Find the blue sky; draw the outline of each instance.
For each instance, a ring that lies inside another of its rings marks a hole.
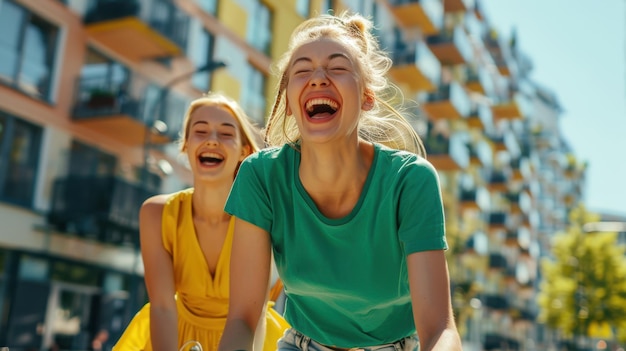
[[[574,0],[481,0],[480,3],[490,23],[496,27],[502,35],[509,37],[512,28],[516,28],[518,42],[522,51],[530,57],[535,65],[530,78],[555,92],[564,110],[560,123],[564,136],[569,142],[578,158],[589,163],[584,204],[592,211],[626,215],[626,9],[626,0],[602,0],[596,1]]]

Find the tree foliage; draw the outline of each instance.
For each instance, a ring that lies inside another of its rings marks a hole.
[[[617,233],[603,232],[585,233],[582,228],[585,223],[597,221],[597,216],[586,211],[581,205],[570,213],[570,225],[566,231],[555,235],[552,242],[552,256],[542,261],[543,278],[538,298],[540,309],[539,319],[551,328],[560,330],[566,336],[574,336],[578,335],[589,336],[591,330],[597,329],[597,325],[610,325],[621,341],[626,341],[626,297],[626,247],[618,244]]]

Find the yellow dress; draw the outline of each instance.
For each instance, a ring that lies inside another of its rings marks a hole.
[[[179,347],[192,340],[200,342],[204,351],[216,351],[224,327],[228,310],[230,258],[234,228],[234,220],[231,220],[221,253],[216,266],[215,275],[211,276],[203,253],[197,240],[194,227],[191,208],[193,187],[174,194],[167,200],[163,210],[162,227],[162,238],[165,248],[171,255],[173,260],[178,318],[178,343]],[[121,337],[113,348],[114,351],[152,350],[149,334],[149,302],[137,313]],[[266,315],[266,332],[264,351],[272,351],[277,349],[276,343],[289,326],[285,320],[272,308],[268,308]],[[193,345],[189,344],[184,350],[188,350]]]

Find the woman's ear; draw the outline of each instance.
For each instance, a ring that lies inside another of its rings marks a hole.
[[[239,159],[240,162],[244,160],[245,158],[251,154],[251,149],[250,145],[243,145],[241,155]]]
[[[366,90],[364,93],[363,101],[362,106],[362,110],[367,111],[371,110],[374,107],[375,101],[374,93],[370,90]]]
[[[289,105],[289,102],[287,98],[285,98],[286,110],[286,116],[290,116],[292,115],[292,111]]]

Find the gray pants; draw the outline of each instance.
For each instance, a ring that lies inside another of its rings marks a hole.
[[[346,349],[334,348],[320,344],[292,328],[290,328],[285,333],[278,343],[278,351],[347,351]],[[399,340],[393,343],[367,347],[352,348],[348,351],[419,351],[419,343],[417,335],[415,335]]]

